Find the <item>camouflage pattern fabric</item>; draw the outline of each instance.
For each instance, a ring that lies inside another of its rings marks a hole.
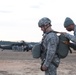
[[[75,43],[76,43],[76,26],[75,24],[74,31],[74,36],[68,33],[64,34],[67,38]]]
[[[46,32],[43,36],[42,42],[41,42],[43,47],[41,55],[41,59],[43,64],[44,65],[49,68],[48,69],[48,70],[45,71],[45,75],[57,75],[57,71],[56,73],[57,69],[58,64],[59,66],[60,60],[56,54],[56,50],[59,40],[58,35],[57,37],[56,33],[52,32],[48,34]],[[54,61],[57,65],[56,67],[52,62]],[[44,64],[43,62],[44,60]]]

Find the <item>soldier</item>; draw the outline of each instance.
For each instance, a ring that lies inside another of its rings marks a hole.
[[[69,33],[64,32],[60,32],[63,34],[70,40],[74,43],[72,43],[66,42],[66,44],[70,45],[68,46],[74,49],[75,51],[76,49],[76,26],[71,18],[67,17],[66,18],[64,22],[64,26],[66,29],[66,30],[70,32],[70,31],[74,31],[74,35],[69,34]]]
[[[38,25],[41,29],[43,32],[43,36],[41,44],[41,57],[40,57],[42,62],[41,63],[41,70],[44,71],[45,71],[45,75],[57,75],[57,69],[59,65],[60,61],[60,59],[56,53],[56,51],[59,40],[58,35],[57,37],[56,33],[54,33],[51,27],[52,25],[51,24],[51,20],[49,18],[45,17],[44,17],[40,19],[38,23]]]

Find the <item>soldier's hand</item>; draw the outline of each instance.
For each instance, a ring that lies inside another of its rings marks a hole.
[[[40,71],[46,71],[48,68],[46,66],[42,65],[40,69],[42,70]]]

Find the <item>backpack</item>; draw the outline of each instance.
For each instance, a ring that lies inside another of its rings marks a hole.
[[[71,53],[71,51],[68,45],[62,42],[67,41],[68,41],[70,40],[63,35],[65,34],[61,34],[57,37],[59,37],[59,42],[57,48],[56,53],[60,59],[62,59],[66,57],[68,54],[70,50]],[[33,46],[35,47],[32,48],[32,52],[33,58],[40,58],[41,52],[41,44],[37,44]],[[53,31],[55,33],[59,33],[54,31]]]
[[[71,52],[69,53],[72,53],[70,48],[67,44],[63,43],[67,41],[68,43],[69,41],[70,40],[63,35],[65,34],[61,34],[57,37],[59,37],[59,45],[58,43],[56,54],[57,54],[59,58],[63,59],[64,58],[68,55],[69,51]]]

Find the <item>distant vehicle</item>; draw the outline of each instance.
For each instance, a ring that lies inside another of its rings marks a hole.
[[[12,48],[12,46],[10,45],[0,45],[0,47],[2,50],[3,51],[5,49],[11,50]]]
[[[2,51],[6,49],[10,50],[19,51],[24,51],[22,52],[27,51],[28,51],[32,49],[33,46],[23,41],[22,42],[16,43],[14,43],[10,45],[2,45],[4,46],[0,45],[0,47],[2,50]]]

